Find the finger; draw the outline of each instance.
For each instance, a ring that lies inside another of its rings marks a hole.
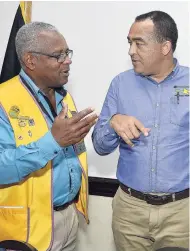
[[[71,119],[73,123],[76,123],[82,119],[86,116],[94,111],[94,108],[90,107],[87,108],[74,115]]]
[[[135,119],[135,123],[134,121],[136,127],[137,127],[138,130],[144,134],[144,136],[148,136],[150,129],[151,128],[145,128],[144,126],[139,120]]]
[[[96,118],[94,121],[89,124],[90,128],[94,126],[96,124],[97,120]]]
[[[143,130],[142,128],[144,136],[146,136],[146,137],[150,134],[148,133],[152,130],[149,128],[144,128]],[[139,131],[141,132],[140,129]]]
[[[133,139],[134,137],[130,130],[128,129],[125,131],[124,132],[129,139]]]
[[[90,131],[91,127],[95,124],[95,121],[89,124],[84,127],[83,127],[78,131],[78,135],[80,135],[80,136],[86,133],[86,134]]]
[[[89,124],[90,123],[94,121],[97,121],[98,117],[99,116],[95,113],[93,113],[93,114],[86,117],[82,120],[81,121]]]
[[[119,135],[122,137],[122,138],[126,143],[127,144],[132,147],[134,147],[134,145],[125,133],[123,133]]]
[[[139,130],[137,130],[136,126],[129,125],[129,129],[133,136],[133,138],[139,138],[140,136]]]
[[[78,143],[85,138],[85,136],[89,133],[87,132],[86,132],[81,135],[80,136],[80,137],[75,138],[75,143],[74,144]]]
[[[90,116],[86,117],[77,123],[77,128],[78,130],[86,126],[87,126],[92,123],[95,124],[97,120],[98,117],[97,114],[91,114],[93,115],[88,115]]]
[[[95,120],[88,125],[89,126],[89,130],[96,124],[96,120]]]
[[[145,128],[148,134],[151,130],[151,128]]]
[[[68,104],[64,104],[64,106],[58,116],[63,119],[66,118],[68,111]]]
[[[80,136],[80,141],[83,140],[84,140],[84,139],[88,133],[88,132],[85,133]]]

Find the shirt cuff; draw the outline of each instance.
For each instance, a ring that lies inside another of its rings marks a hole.
[[[112,117],[105,123],[104,128],[104,135],[107,136],[109,135],[111,139],[112,138],[119,137],[119,136],[111,126],[110,123],[110,121]]]
[[[53,136],[50,130],[46,134],[37,141],[37,147],[44,153],[44,157],[48,158],[46,159],[48,160],[53,159],[62,149],[56,141]]]

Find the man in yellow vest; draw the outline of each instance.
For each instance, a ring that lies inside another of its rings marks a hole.
[[[54,251],[71,251],[75,248],[78,223],[77,210],[82,213],[88,222],[87,207],[88,199],[87,195],[88,191],[87,175],[86,151],[83,139],[95,123],[97,116],[90,107],[77,113],[76,108],[71,96],[63,87],[68,81],[71,59],[73,52],[68,46],[64,38],[54,26],[41,22],[33,22],[23,26],[18,32],[16,38],[16,50],[22,68],[20,74],[14,78],[2,84],[0,88],[0,172],[0,240],[16,240],[29,243],[39,251],[49,250]]]

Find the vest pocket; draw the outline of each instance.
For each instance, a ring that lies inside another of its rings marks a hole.
[[[5,240],[12,240],[27,241],[29,230],[28,232],[29,222],[29,209],[25,207],[16,207],[4,206],[0,206],[0,241]]]

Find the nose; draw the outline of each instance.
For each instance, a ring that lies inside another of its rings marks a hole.
[[[134,43],[133,42],[130,46],[128,53],[131,57],[133,55],[136,54],[136,47]]]
[[[70,64],[68,65],[72,64],[72,60],[67,56],[64,61],[63,63],[66,64]]]

